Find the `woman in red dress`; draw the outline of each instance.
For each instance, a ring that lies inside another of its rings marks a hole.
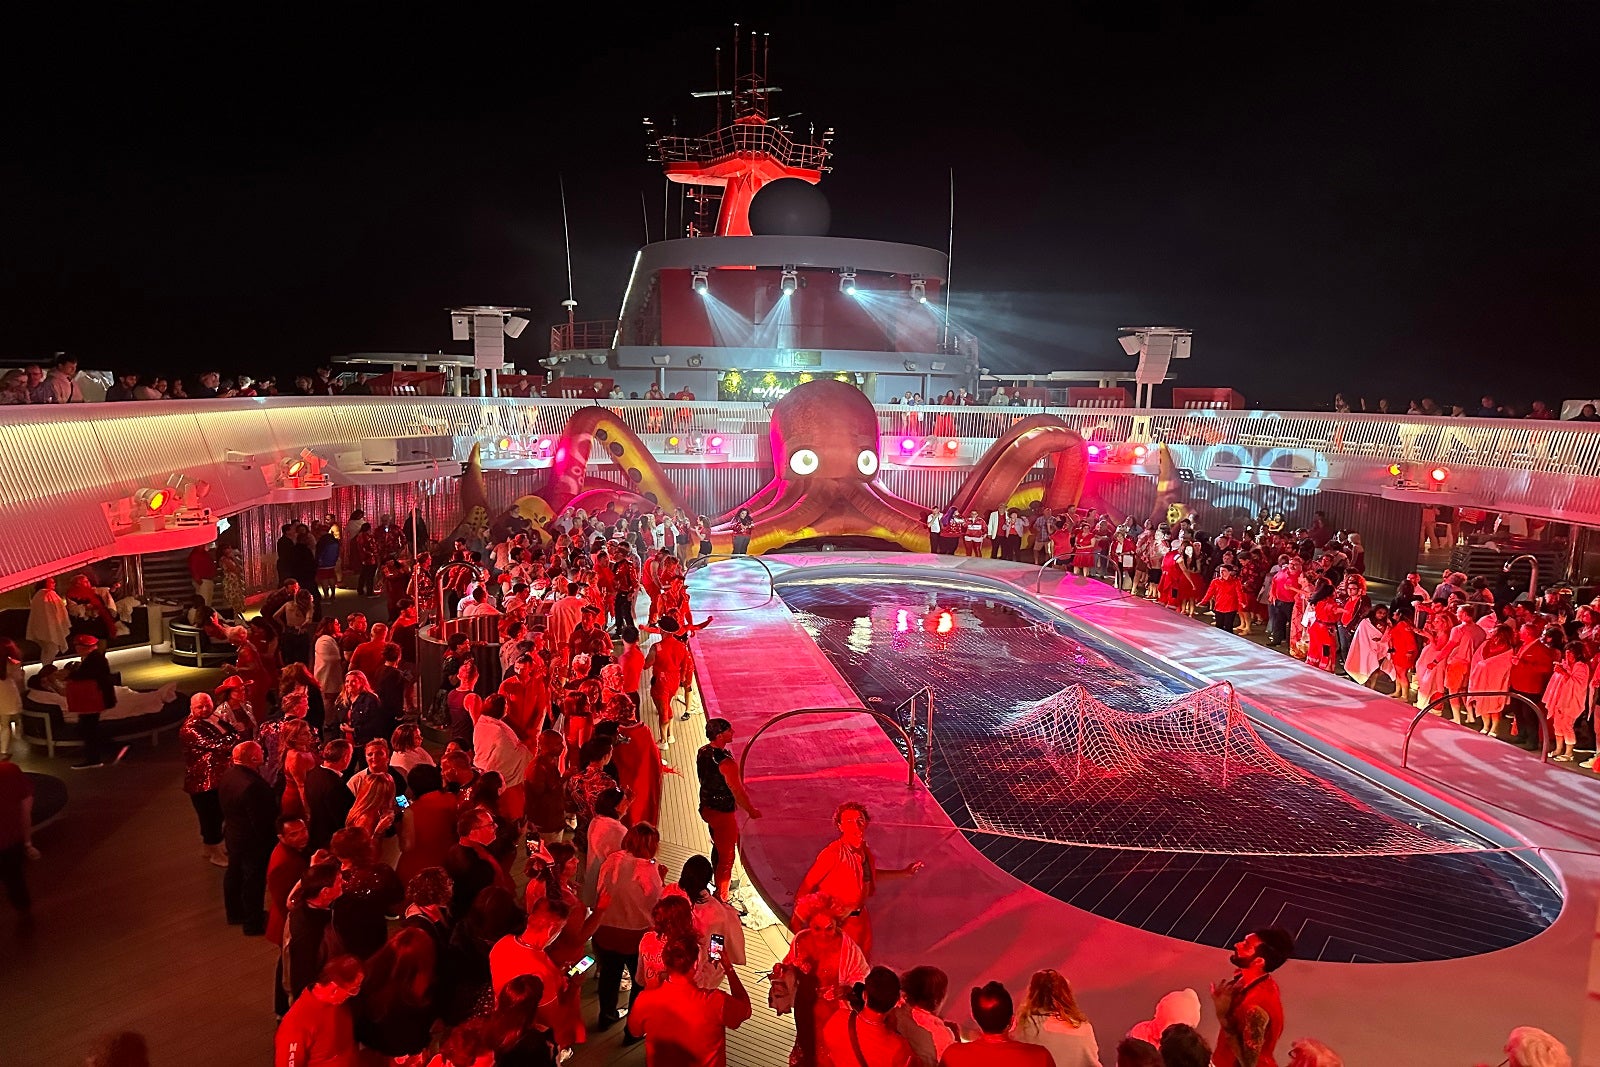
[[[1411,685],[1411,672],[1417,665],[1422,643],[1406,612],[1402,611],[1394,614],[1389,628],[1386,633],[1389,659],[1394,671],[1396,689],[1394,695],[1409,704],[1413,696]]]
[[[1193,565],[1194,546],[1192,542],[1179,541],[1163,556],[1160,594],[1162,603],[1180,610],[1185,615],[1193,617],[1195,610],[1195,603],[1200,594],[1199,572]]]
[[[1325,579],[1319,579],[1317,588],[1308,601],[1312,618],[1307,628],[1307,664],[1331,673],[1336,670],[1338,662],[1338,644],[1336,632],[1340,609],[1331,584]]]
[[[1093,567],[1096,542],[1095,533],[1087,522],[1077,524],[1074,530],[1072,543],[1074,552],[1073,557],[1073,569],[1075,574],[1087,577]]]

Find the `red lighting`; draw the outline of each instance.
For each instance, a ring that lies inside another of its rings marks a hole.
[[[923,627],[929,634],[947,635],[953,632],[955,628],[955,620],[953,614],[947,610],[940,610],[929,613],[923,620]]]
[[[1445,468],[1441,467],[1435,467],[1430,472],[1430,479],[1437,484],[1441,484],[1446,481],[1449,475],[1449,471]]]
[[[910,454],[915,452],[918,447],[918,441],[914,438],[907,437],[900,440],[900,448],[903,453]]]
[[[959,450],[960,444],[959,440],[955,439],[949,439],[944,442],[944,448],[946,452],[953,454]]]
[[[1147,448],[1142,444],[1133,446],[1133,454],[1136,460],[1143,460],[1147,454]]]
[[[286,473],[291,477],[295,477],[301,474],[306,468],[306,462],[302,459],[297,459],[289,464]]]
[[[1105,450],[1101,445],[1093,443],[1089,443],[1086,449],[1089,460],[1098,460],[1102,458]]]

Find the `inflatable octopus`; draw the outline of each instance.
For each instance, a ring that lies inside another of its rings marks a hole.
[[[879,482],[881,457],[878,416],[870,400],[853,385],[822,378],[798,386],[776,403],[771,413],[770,438],[774,478],[743,503],[713,519],[714,551],[729,551],[734,517],[744,508],[751,512],[750,554],[770,552],[800,542],[825,539],[891,545],[913,551],[929,552],[928,507],[899,497]],[[692,510],[683,504],[660,464],[616,413],[599,405],[575,412],[557,443],[549,479],[541,495],[517,503],[523,516],[555,515],[572,506],[599,511],[614,503]],[[1054,453],[1055,471],[1043,488],[1043,504],[1059,508],[1076,505],[1083,489],[1088,461],[1083,438],[1053,415],[1022,417],[986,451],[951,501],[964,514],[1009,506],[1036,463]],[[587,467],[597,447],[622,470],[629,488],[589,478]]]

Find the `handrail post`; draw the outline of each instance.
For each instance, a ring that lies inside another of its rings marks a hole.
[[[1418,712],[1409,725],[1402,740],[1401,769],[1408,769],[1409,747],[1415,730],[1422,720],[1436,707],[1454,698],[1466,699],[1474,697],[1501,696],[1522,701],[1532,711],[1538,736],[1540,761],[1545,764],[1549,763],[1548,742],[1544,718],[1537,704],[1524,694],[1509,690],[1499,691],[1468,692],[1457,694],[1445,694],[1429,703]]]
[[[926,690],[927,712],[925,746],[925,763],[924,770],[926,782],[931,786],[932,782],[933,768],[934,738],[934,691],[930,685]]]

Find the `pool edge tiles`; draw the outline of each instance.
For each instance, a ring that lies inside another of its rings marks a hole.
[[[873,810],[872,844],[884,867],[923,858],[929,866],[918,878],[884,882],[873,902],[876,943],[870,959],[900,969],[924,963],[941,967],[956,990],[996,978],[1019,991],[1034,970],[1052,966],[1068,976],[1103,1039],[1113,1039],[1142,1018],[1165,992],[1186,986],[1202,991],[1204,1033],[1217,1030],[1204,989],[1227,972],[1226,953],[1100,918],[1019,883],[984,858],[923,789],[906,789],[904,759],[869,719],[839,717],[790,734],[782,725],[751,751],[746,773],[763,819],[743,822],[745,868],[778,911],[787,912],[796,886],[821,847],[834,838],[831,811],[843,799],[863,799]],[[1477,746],[1461,757],[1453,746],[1439,746],[1428,770],[1494,765],[1463,805],[1436,779],[1439,795],[1546,847],[1568,904],[1546,933],[1490,955],[1406,965],[1291,962],[1279,973],[1290,1015],[1286,1039],[1310,1034],[1326,1041],[1350,1062],[1444,1063],[1493,1061],[1510,1027],[1532,1022],[1575,1045],[1586,1018],[1587,969],[1600,893],[1600,866],[1585,835],[1593,804],[1563,803],[1536,762],[1518,777],[1504,772],[1511,761],[1494,746]],[[1389,771],[1397,762],[1382,742],[1393,732],[1397,703],[1308,669],[1286,657],[1117,594],[1095,581],[1047,572],[1039,594],[1048,604],[1137,648],[1163,650],[1210,677],[1235,673],[1253,703],[1253,687],[1278,687],[1285,697],[1267,708],[1272,715],[1316,735],[1315,707],[1334,708],[1346,735],[1329,741]],[[717,592],[699,571],[691,579],[698,614],[716,612],[717,622],[696,637],[709,712],[739,723],[735,752],[758,724],[800,702],[784,698],[785,687],[846,693],[842,682],[780,602],[737,611],[767,596],[765,576],[734,598]],[[851,565],[910,569],[918,576],[997,579],[1031,598],[1038,568],[940,557],[844,552],[806,558],[764,557],[780,574]],[[1496,989],[1468,1014],[1440,990]],[[742,685],[742,677],[763,675],[768,681]]]

